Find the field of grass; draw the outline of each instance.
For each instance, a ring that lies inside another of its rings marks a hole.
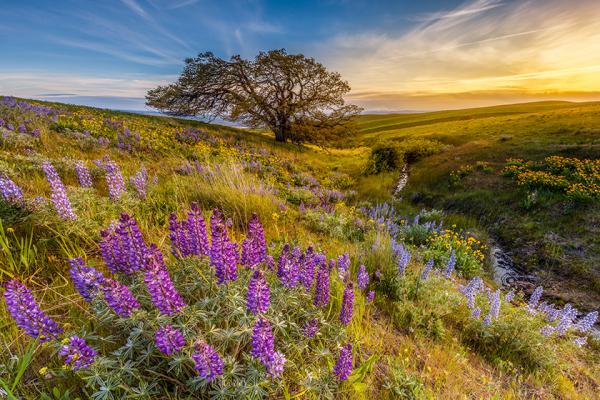
[[[555,143],[538,133],[523,118],[534,117],[542,132],[554,132],[573,145],[571,128],[561,127],[561,113],[592,114],[600,105],[538,104],[527,113],[522,106],[477,111],[478,117],[468,118],[458,112],[394,117],[382,124],[383,116],[364,116],[365,129],[394,128],[358,135],[353,146],[333,148],[279,144],[263,133],[181,120],[46,103],[0,101],[0,219],[0,280],[4,297],[11,296],[6,284],[16,278],[31,290],[35,303],[17,309],[6,300],[0,301],[0,393],[10,399],[232,398],[453,399],[482,398],[593,399],[600,389],[600,342],[583,327],[581,314],[571,317],[565,307],[554,320],[548,308],[528,308],[529,295],[500,292],[486,273],[485,244],[492,214],[473,213],[480,196],[471,194],[484,178],[514,189],[514,180],[494,173],[474,172],[450,188],[449,173],[465,163],[485,160],[489,148],[527,147],[535,139]],[[412,165],[408,191],[419,194],[414,203],[390,201],[397,171],[370,176],[364,174],[372,145],[382,138],[397,140],[418,134],[451,146]],[[139,305],[120,299],[134,310],[125,316],[107,294],[110,286],[104,282],[85,285],[86,301],[71,274],[76,256],[103,275],[128,286]],[[178,235],[185,219],[204,217],[209,253],[184,253],[185,243]],[[281,358],[256,355],[256,330],[264,318],[271,324],[275,351],[286,357],[281,370],[276,368]],[[172,355],[159,351],[154,335],[167,324],[182,332],[186,344]],[[270,304],[257,315],[247,304],[253,282],[262,275],[270,289]],[[72,336],[82,337],[97,354],[86,368],[74,369],[75,361],[90,358],[80,353],[69,361],[63,350],[75,351]],[[212,381],[201,366],[204,342],[213,348],[223,363]],[[22,329],[40,317],[36,304],[63,332],[44,327],[42,335]],[[529,133],[499,140],[507,121]],[[156,293],[156,273],[163,288],[175,312],[165,312],[165,298]],[[535,149],[524,155],[515,149],[511,157],[542,159],[546,154]],[[107,251],[107,236],[128,243],[114,252]],[[89,170],[91,185],[82,184],[78,164]],[[136,221],[140,235],[130,233],[125,213]],[[590,120],[584,126],[581,140],[591,143]],[[248,266],[248,254],[260,254],[259,263]],[[423,205],[448,208],[448,212],[419,209]],[[59,176],[47,179],[48,162]],[[259,219],[267,246],[261,247],[262,234],[255,226]],[[503,167],[505,158],[498,154],[494,168]],[[314,322],[317,332],[311,337],[305,328]],[[350,364],[343,352],[352,345]],[[467,201],[473,196],[473,206],[452,204]],[[485,126],[476,143],[469,141]]]

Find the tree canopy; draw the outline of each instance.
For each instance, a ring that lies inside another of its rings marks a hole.
[[[313,58],[298,54],[287,54],[285,49],[260,52],[253,61],[245,59],[238,55],[231,57],[229,61],[220,58],[209,52],[185,60],[186,65],[181,75],[175,83],[150,90],[146,97],[148,105],[171,115],[187,115],[217,117],[255,127],[267,128],[274,132],[276,140],[284,142],[289,140],[297,142],[322,142],[339,136],[351,129],[352,117],[362,111],[359,107],[345,103],[343,96],[351,90],[348,82],[343,80],[339,73],[329,71]]]

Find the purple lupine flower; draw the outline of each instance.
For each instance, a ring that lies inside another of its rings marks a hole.
[[[375,271],[374,275],[376,280],[380,281],[382,277],[381,269],[380,271],[379,269]]]
[[[481,314],[481,308],[479,307],[475,308],[474,308],[471,314],[471,318],[475,319],[479,319]]]
[[[187,227],[187,236],[190,255],[205,256],[209,255],[209,247],[206,229],[206,224],[202,214],[202,211],[197,203],[193,202],[190,206],[190,211],[188,212]]]
[[[489,326],[493,320],[498,319],[500,306],[500,289],[497,289],[492,296],[490,302],[490,306],[489,311],[484,320],[484,325]]]
[[[349,343],[341,349],[339,357],[337,362],[334,367],[333,371],[336,376],[337,380],[341,382],[346,381],[352,372],[353,366],[352,345]]]
[[[83,161],[77,161],[75,164],[75,170],[81,187],[86,188],[92,188],[93,184],[92,178],[88,168]]]
[[[533,313],[538,305],[539,302],[542,296],[543,291],[543,287],[541,286],[537,286],[530,297],[528,304],[528,307],[529,313]]]
[[[242,244],[242,248],[241,263],[249,268],[253,268],[265,261],[265,258],[267,254],[265,237],[263,228],[256,213],[253,214],[248,224],[248,233],[247,237]]]
[[[210,253],[210,260],[211,264],[215,269],[218,284],[226,283],[237,279],[237,267],[239,255],[236,244],[231,242],[228,236],[225,224],[222,221],[222,214],[216,208],[211,217],[211,228],[212,243]]]
[[[46,176],[51,188],[51,198],[54,204],[56,210],[60,217],[65,220],[75,220],[78,218],[73,211],[71,204],[67,196],[66,189],[61,180],[60,177],[53,166],[50,162],[45,161],[42,165],[42,168]]]
[[[451,276],[453,271],[454,271],[456,263],[456,256],[455,251],[453,248],[452,251],[445,268],[444,274],[445,278],[449,279]]]
[[[153,303],[164,315],[172,315],[177,313],[183,309],[186,305],[183,299],[179,293],[175,288],[163,259],[163,255],[154,243],[148,250],[147,263],[147,268],[144,274],[144,281]]]
[[[343,296],[342,305],[340,314],[339,319],[342,324],[347,326],[350,322],[352,317],[353,312],[354,298],[354,291],[352,282],[349,282],[346,287]]]
[[[186,343],[185,339],[182,333],[179,329],[175,328],[171,325],[164,325],[156,331],[155,336],[155,344],[159,351],[165,355],[170,356],[182,350]]]
[[[432,270],[434,266],[434,261],[432,257],[427,263],[420,276],[420,280],[422,281],[427,280],[428,277]]]
[[[368,292],[366,298],[367,302],[371,303],[372,302],[374,301],[375,296],[375,292],[372,290]]]
[[[105,179],[108,187],[110,200],[117,201],[126,190],[125,185],[121,171],[118,165],[112,160],[108,159],[104,164],[105,175]]]
[[[176,214],[172,213],[169,218],[169,234],[171,242],[171,247],[173,255],[177,258],[181,258],[190,255],[189,244],[187,236],[187,221],[178,221]]]
[[[325,263],[321,263],[317,273],[315,288],[314,301],[314,305],[317,307],[323,307],[329,304],[330,291],[329,284],[329,269]]]
[[[102,287],[102,288],[106,301],[110,308],[120,317],[129,317],[134,310],[140,308],[140,305],[133,295],[130,289],[127,286],[107,277]]]
[[[585,333],[589,331],[593,326],[596,322],[598,318],[598,311],[594,311],[587,314],[578,321],[577,322],[573,327],[576,331],[583,333]]]
[[[203,378],[208,382],[211,382],[223,373],[224,362],[216,351],[204,341],[199,341],[194,344],[195,351],[192,356],[195,363],[194,367],[198,372],[199,376]]]
[[[402,276],[404,275],[411,258],[411,253],[403,248],[405,247],[401,245],[400,246],[399,251],[395,252],[397,260],[397,266],[399,275]]]
[[[130,182],[137,192],[139,197],[142,199],[145,199],[147,195],[147,188],[149,181],[148,173],[144,166],[142,165],[139,171],[134,175],[130,177]]]
[[[478,292],[482,289],[483,285],[482,279],[476,276],[464,287],[460,288],[460,292],[468,299],[467,304],[470,309],[473,309],[475,306],[475,298]]]
[[[139,270],[144,270],[148,248],[144,241],[137,222],[127,214],[122,213],[119,222],[108,230],[101,231],[101,238],[100,247],[103,258],[108,268],[114,273],[120,272],[127,274],[131,274]]]
[[[91,302],[97,293],[100,291],[101,287],[105,280],[101,272],[98,271],[94,268],[87,266],[81,257],[77,257],[69,260],[70,268],[69,272],[75,288],[87,302]]]
[[[359,289],[364,290],[367,288],[369,281],[369,275],[364,265],[360,265],[359,270],[357,276],[357,284]]]
[[[544,336],[548,337],[552,335],[554,333],[555,329],[556,328],[551,325],[545,325],[540,331],[540,333]]]
[[[506,295],[505,293],[504,299],[507,303],[511,303],[514,298],[516,293],[514,289],[511,289]]]
[[[587,337],[575,337],[573,340],[573,342],[576,346],[580,348],[584,346],[587,342]]]
[[[555,332],[559,337],[565,334],[572,325],[578,313],[576,309],[572,305],[567,303],[561,312],[560,318],[555,328]]]
[[[64,361],[66,365],[70,364],[72,369],[75,371],[89,368],[94,363],[97,352],[90,346],[87,343],[84,339],[77,336],[72,336],[69,338],[64,340],[62,345],[59,351],[59,355],[64,358]]]
[[[265,364],[267,360],[273,356],[274,350],[274,339],[271,326],[267,318],[263,317],[259,317],[255,323],[251,343],[251,355]]]
[[[247,302],[247,309],[255,315],[260,313],[264,313],[268,310],[270,303],[270,290],[262,270],[256,270],[250,280],[248,285]]]
[[[28,288],[23,284],[17,280],[13,279],[6,284],[4,295],[8,312],[15,321],[18,327],[24,330],[30,336],[34,338],[40,338],[41,343],[57,337],[63,331],[56,323],[41,310]]]
[[[559,309],[554,307],[553,305],[544,301],[539,304],[537,308],[540,312],[544,314],[545,320],[549,322],[554,322],[560,316],[561,312]]]
[[[265,263],[268,269],[272,271],[273,270],[275,269],[275,262],[273,256],[269,255],[267,255],[265,259]]]
[[[337,261],[338,273],[339,277],[343,280],[346,278],[350,265],[350,257],[348,253],[344,253],[344,254],[339,256]]]
[[[303,335],[308,338],[313,338],[316,334],[318,331],[319,327],[319,323],[318,319],[314,318],[308,321],[307,321],[303,329]]]
[[[23,195],[21,190],[11,179],[6,176],[0,175],[0,191],[5,201],[12,204],[17,206],[21,206],[24,204],[24,200]]]
[[[296,286],[300,278],[299,273],[301,252],[299,247],[295,247],[290,254],[290,244],[285,244],[282,249],[278,262],[277,276],[279,277],[283,285],[288,288],[292,288]]]
[[[307,292],[311,290],[314,281],[315,269],[316,265],[322,262],[325,262],[326,259],[324,255],[314,253],[313,248],[309,246],[306,251],[302,258],[300,263],[299,278],[301,283],[305,288]]]

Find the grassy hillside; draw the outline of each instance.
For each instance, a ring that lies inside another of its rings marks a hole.
[[[4,299],[0,304],[0,392],[10,399],[231,398],[385,399],[490,398],[590,399],[597,397],[600,380],[600,343],[587,332],[585,314],[531,303],[527,294],[500,292],[485,272],[485,232],[460,228],[475,225],[466,218],[433,210],[420,210],[401,203],[379,204],[390,196],[397,171],[371,176],[363,175],[373,140],[371,132],[357,138],[356,146],[333,149],[278,144],[262,133],[163,117],[153,117],[64,105],[6,99],[0,101],[0,280]],[[475,130],[460,134],[467,125],[489,122],[488,130],[504,118],[540,117],[539,113],[505,115],[497,116],[482,111],[478,119],[461,119],[409,127],[412,131],[437,127],[429,132],[451,147],[412,166],[410,186],[422,203],[440,206],[449,193],[430,185],[448,179],[442,157],[466,153]],[[385,134],[397,141],[406,133],[393,121],[394,129]],[[425,115],[397,117],[405,121],[428,120]],[[563,104],[555,104],[557,114],[574,110]],[[515,137],[498,143],[524,143]],[[488,146],[498,141],[490,134]]]
[[[446,148],[411,165],[409,182],[403,193],[404,199],[412,199],[413,204],[440,208],[473,218],[512,254],[516,263],[530,271],[535,270],[543,283],[558,300],[582,304],[591,309],[600,306],[600,243],[597,238],[600,219],[599,201],[575,201],[550,190],[517,185],[514,179],[501,175],[507,159],[516,158],[537,162],[543,161],[545,157],[556,156],[584,159],[600,159],[600,103],[542,102],[483,108],[409,115],[363,116],[360,120],[361,132],[354,143],[371,146],[385,141],[397,144],[416,139],[424,139],[441,142]]]

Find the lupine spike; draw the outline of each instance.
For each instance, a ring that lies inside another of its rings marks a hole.
[[[247,237],[242,244],[242,249],[241,264],[250,268],[254,268],[261,263],[264,262],[267,254],[265,237],[263,228],[256,213],[253,214],[248,224],[248,233]]]
[[[329,304],[330,291],[329,284],[329,268],[325,263],[321,263],[318,270],[317,275],[315,288],[314,303],[315,307],[323,307]]]
[[[205,342],[199,341],[194,345],[195,351],[192,356],[195,363],[194,367],[198,372],[199,376],[203,378],[208,382],[211,382],[223,374],[223,370],[224,364],[219,354],[209,345]]]
[[[190,210],[188,213],[187,226],[187,237],[189,245],[189,250],[191,254],[198,256],[205,256],[209,255],[209,246],[207,237],[206,224],[202,214],[202,211],[197,203],[191,203]]]
[[[339,319],[342,324],[347,326],[350,322],[352,318],[354,301],[354,291],[352,282],[349,282],[346,287],[343,295],[342,306],[340,314]]]
[[[303,335],[308,338],[312,338],[317,334],[319,326],[319,322],[318,319],[314,318],[306,322],[306,323],[303,329]]]
[[[349,343],[342,348],[337,362],[333,370],[337,380],[341,382],[346,381],[352,372],[353,366],[352,345]]]
[[[21,206],[24,204],[24,200],[23,195],[21,190],[11,179],[6,176],[0,175],[0,191],[5,201],[16,206]]]
[[[185,347],[186,343],[185,339],[182,333],[179,329],[175,328],[171,325],[165,325],[158,329],[155,334],[155,343],[160,352],[168,356],[170,356],[181,351]]]
[[[183,309],[186,305],[183,299],[179,293],[175,288],[167,270],[162,254],[156,245],[151,245],[149,249],[147,263],[147,268],[144,274],[144,281],[153,303],[164,315],[172,315],[177,313]]]
[[[97,352],[91,347],[90,347],[84,339],[77,336],[72,336],[69,338],[64,340],[62,345],[59,351],[59,355],[63,358],[66,365],[70,365],[73,370],[75,371],[88,368],[94,363]]]
[[[456,262],[456,254],[454,249],[452,249],[452,251],[445,268],[444,274],[445,278],[449,279],[451,276],[455,268]]]
[[[434,266],[434,261],[432,257],[427,263],[421,274],[420,279],[421,280],[423,281],[428,279],[428,277],[432,270]]]
[[[251,278],[248,286],[247,303],[247,309],[255,315],[260,313],[264,313],[268,310],[270,303],[270,290],[262,270],[256,270]]]
[[[140,308],[140,305],[133,295],[130,289],[126,286],[112,279],[107,278],[102,288],[107,303],[112,310],[120,317],[129,317],[133,311]]]
[[[81,187],[86,188],[92,188],[93,184],[92,178],[88,168],[83,161],[77,161],[75,164],[75,170]]]
[[[530,297],[528,304],[529,313],[533,313],[538,305],[543,293],[543,286],[539,286],[534,289],[534,291]]]
[[[69,272],[75,288],[76,288],[81,295],[87,302],[91,302],[96,294],[100,291],[102,286],[105,281],[103,274],[92,267],[87,266],[81,257],[68,260],[71,267]]]
[[[210,254],[211,264],[215,269],[218,284],[226,283],[237,279],[237,265],[239,256],[236,244],[231,242],[227,234],[226,226],[223,222],[221,212],[215,209],[211,218],[211,231],[212,241]]]
[[[11,280],[6,285],[4,295],[8,312],[15,321],[18,327],[22,329],[30,336],[34,338],[40,338],[41,343],[58,337],[62,330],[55,322],[42,311],[29,290],[26,286],[17,280]]]
[[[111,200],[115,201],[119,200],[122,195],[126,190],[124,181],[119,166],[113,161],[109,159],[104,163],[105,175],[106,182],[109,190],[109,196]]]
[[[369,280],[369,275],[364,265],[360,265],[359,270],[357,276],[357,284],[359,289],[364,291],[367,287],[370,279]]]
[[[64,220],[70,220],[72,221],[77,219],[77,217],[73,211],[71,204],[68,198],[66,189],[54,167],[50,162],[43,162],[42,168],[46,176],[52,192],[51,197],[52,201],[59,216]]]
[[[136,271],[145,269],[146,256],[148,249],[144,241],[136,221],[127,214],[123,213],[118,223],[113,227],[100,233],[102,238],[100,245],[103,258],[108,268],[114,273],[119,273],[131,274]]]

